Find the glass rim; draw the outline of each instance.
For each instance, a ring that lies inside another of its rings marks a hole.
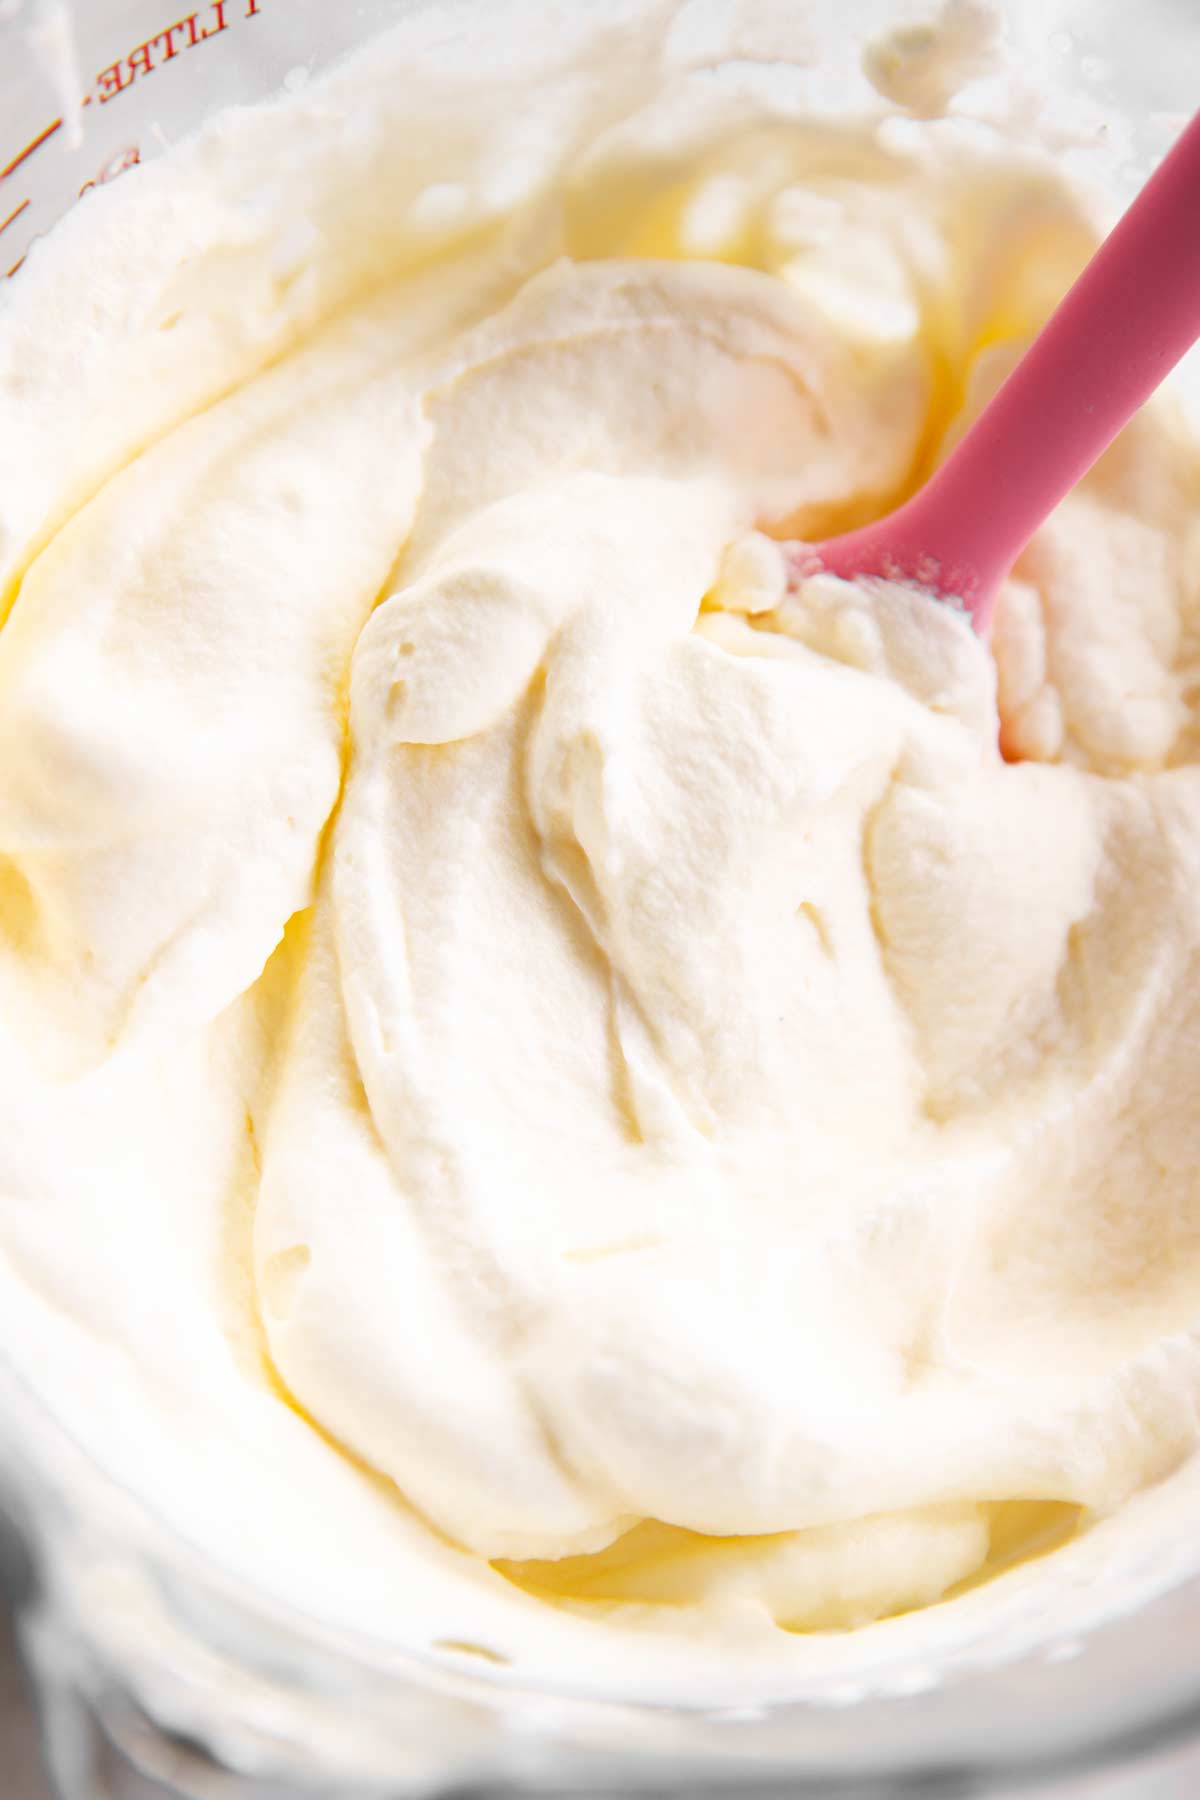
[[[133,1488],[103,1468],[0,1351],[0,1442],[25,1454],[0,1461],[0,1509],[34,1563],[33,1594],[11,1596],[17,1607],[39,1604],[38,1568],[50,1569],[49,1605],[70,1581],[74,1542],[57,1555],[55,1524],[81,1530],[91,1551],[148,1575],[167,1608],[183,1600],[182,1624],[202,1651],[210,1648],[185,1602],[193,1597],[223,1613],[226,1629],[249,1631],[312,1656],[316,1669],[364,1679],[373,1692],[419,1696],[434,1713],[490,1722],[469,1759],[475,1774],[510,1783],[513,1794],[554,1791],[554,1783],[620,1779],[623,1792],[657,1795],[718,1790],[752,1795],[852,1793],[859,1800],[943,1792],[951,1780],[979,1793],[1043,1787],[1126,1766],[1200,1739],[1200,1667],[1169,1691],[1150,1681],[1129,1716],[1121,1717],[1114,1701],[1174,1632],[1184,1652],[1200,1626],[1200,1575],[1184,1580],[1080,1633],[1068,1658],[1039,1645],[1024,1656],[947,1665],[942,1681],[906,1690],[903,1682],[861,1698],[766,1700],[760,1705],[692,1706],[616,1699],[511,1681],[484,1666],[458,1668],[413,1648],[345,1631],[264,1587],[255,1588],[178,1530]],[[100,1672],[160,1730],[170,1731],[101,1654]],[[993,1725],[991,1745],[973,1748],[966,1712]],[[233,1652],[249,1677],[262,1674],[250,1641]],[[530,1784],[527,1749],[537,1745],[537,1773]],[[1032,1728],[1034,1717],[1053,1726],[1044,1737]],[[284,1689],[302,1702],[306,1688]]]

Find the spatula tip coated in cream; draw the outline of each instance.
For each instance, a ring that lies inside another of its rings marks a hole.
[[[797,577],[824,570],[849,579],[868,575],[917,586],[965,608],[979,631],[986,631],[1000,584],[1037,528],[1093,464],[1200,336],[1200,119],[1197,115],[1076,281],[1041,333],[945,462],[919,492],[888,516],[814,546],[796,545],[790,558]]]

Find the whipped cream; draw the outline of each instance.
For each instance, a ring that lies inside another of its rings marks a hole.
[[[802,36],[769,49],[786,89],[764,88],[738,23],[720,55],[669,6],[578,12],[511,74],[470,75],[415,23],[297,95],[228,115],[64,219],[0,300],[0,1309],[5,1357],[95,1459],[225,1569],[339,1627],[422,1652],[479,1644],[512,1676],[642,1694],[782,1693],[917,1644],[947,1654],[1018,1602],[1047,1630],[1055,1571],[1115,1557],[1167,1477],[1190,1503],[1200,1425],[1200,1222],[1193,1075],[1200,1026],[1195,531],[1200,455],[1170,397],[1154,401],[1030,546],[1001,597],[990,651],[956,613],[902,588],[817,577],[789,591],[777,541],[858,523],[910,492],[1000,380],[1095,244],[1101,216],[1045,151],[945,109],[1000,54],[983,8],[955,5],[937,31],[875,44],[831,112]]]

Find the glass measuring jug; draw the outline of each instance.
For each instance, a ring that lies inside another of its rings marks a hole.
[[[18,269],[32,241],[95,186],[107,184],[132,165],[154,156],[197,127],[220,106],[251,102],[302,80],[384,24],[396,9],[385,0],[340,7],[295,4],[295,0],[214,0],[179,17],[150,0],[117,0],[87,7],[28,0],[0,17],[5,57],[0,69],[3,103],[0,160],[0,274]]]
[[[355,1783],[378,1792],[420,1791],[473,1777],[565,1789],[584,1780],[649,1789],[765,1781],[826,1783],[834,1770],[885,1791],[963,1762],[1002,1778],[1006,1753],[986,1727],[989,1714],[1048,1723],[1037,1692],[1051,1693],[1063,1729],[1036,1744],[1042,1759],[1071,1754],[1177,1710],[1186,1700],[1185,1657],[1163,1656],[1173,1641],[1186,1642],[1187,1612],[1151,1609],[1106,1665],[1103,1642],[1055,1638],[1056,1661],[1041,1660],[1012,1679],[986,1668],[947,1699],[922,1693],[903,1668],[878,1708],[855,1708],[852,1730],[836,1696],[788,1717],[655,1718],[533,1694],[498,1705],[483,1672],[464,1667],[453,1680],[420,1664],[380,1671],[365,1646],[322,1643],[310,1621],[280,1614],[231,1588],[97,1482],[14,1391],[10,1403],[11,1439],[26,1460],[25,1532],[41,1548],[44,1596],[30,1607],[26,1637],[59,1720],[54,1737],[63,1791],[87,1793],[85,1782],[133,1780],[106,1760],[120,1753],[186,1790],[211,1791],[219,1778],[255,1793],[265,1781]],[[44,50],[21,100],[25,113],[2,168],[14,267],[57,209],[149,158],[219,104],[274,91],[384,17],[388,8],[341,9],[299,38],[299,8],[226,2],[170,22],[142,7],[88,13],[94,46],[77,35],[82,141],[75,144],[66,99],[58,100]],[[164,1661],[161,1638],[124,1646],[102,1629],[103,1616],[127,1617],[149,1607],[172,1647]],[[242,1774],[218,1778],[203,1745]],[[1127,1669],[1155,1669],[1156,1681],[1140,1688]],[[1098,1695],[1109,1705],[1101,1740],[1095,1734]],[[295,1716],[301,1710],[315,1729],[302,1738]]]

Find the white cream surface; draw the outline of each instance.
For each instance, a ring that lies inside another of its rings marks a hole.
[[[1091,249],[1097,220],[1046,152],[944,111],[992,54],[980,7],[947,8],[943,65],[923,37],[876,45],[840,107],[774,21],[769,84],[737,35],[717,53],[670,7],[578,8],[511,79],[468,75],[414,25],[295,97],[235,114],[76,209],[0,294],[0,1335],[5,1358],[90,1455],[214,1562],[320,1619],[408,1651],[480,1643],[516,1677],[647,1696],[798,1692],[816,1674],[975,1640],[1014,1605],[1050,1630],[1055,1569],[1119,1566],[1190,1513],[1200,1421],[1200,734],[1199,452],[1169,398],[1152,404],[1030,546],[1003,594],[990,649],[957,614],[905,589],[816,578],[789,592],[776,540],[858,523],[909,492],[1002,376]]]

